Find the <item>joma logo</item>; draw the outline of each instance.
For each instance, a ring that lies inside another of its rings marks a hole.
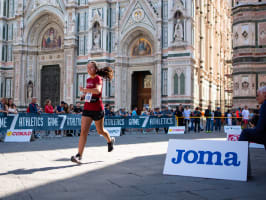
[[[181,164],[182,160],[186,163],[191,164],[195,163],[196,164],[216,165],[221,166],[225,165],[226,166],[236,166],[236,167],[240,166],[240,161],[238,161],[238,157],[237,153],[233,152],[229,152],[225,153],[224,158],[223,157],[221,152],[215,151],[217,152],[203,151],[199,151],[197,152],[193,150],[188,150],[188,151],[180,149],[177,149],[176,152],[177,152],[177,156],[171,159],[172,163],[177,164]]]

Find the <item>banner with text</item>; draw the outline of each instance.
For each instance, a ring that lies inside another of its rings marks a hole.
[[[31,114],[27,113],[13,114],[5,115],[7,114],[0,113],[0,129],[2,133],[9,129],[22,129],[45,130],[71,130],[80,129],[81,125],[81,115],[77,114],[68,114],[64,115],[52,114]],[[118,116],[116,117],[106,117],[104,121],[104,126],[107,127],[135,128],[160,128],[172,126],[175,126],[175,117],[162,116],[162,117],[149,116],[127,117],[122,117]]]

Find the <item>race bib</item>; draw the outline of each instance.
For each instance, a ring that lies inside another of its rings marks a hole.
[[[90,102],[92,97],[92,93],[87,93],[85,96],[85,102]]]

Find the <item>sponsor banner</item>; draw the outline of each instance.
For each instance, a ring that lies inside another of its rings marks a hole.
[[[32,134],[32,130],[30,129],[25,129],[21,130],[8,130],[5,136],[5,138],[4,142],[30,142],[30,139]]]
[[[163,172],[164,175],[177,175],[197,177],[208,178],[220,179],[233,180],[246,181],[247,179],[248,146],[248,142],[227,142],[221,141],[199,140],[177,140],[171,139],[168,144],[168,148]]]
[[[235,132],[237,133],[227,133],[227,141],[238,141],[239,138],[241,133]],[[252,148],[264,148],[264,145],[260,144],[253,143],[249,143],[249,147]]]
[[[7,114],[0,113],[0,130],[4,132],[9,129],[22,129],[45,130],[73,130],[80,129],[81,125],[81,114],[38,114],[22,113],[10,115],[5,115]],[[149,116],[125,117],[106,117],[104,121],[104,126],[107,127],[135,128],[162,128],[171,126],[175,126],[175,117],[161,116],[163,117]]]
[[[121,135],[121,127],[107,127],[109,128],[104,128],[110,133],[108,134],[112,137],[117,137]]]
[[[169,126],[168,133],[169,134],[184,134],[185,130],[185,126],[171,126],[170,128]]]
[[[171,126],[175,126],[176,121],[174,116],[172,117],[164,116],[160,117],[152,116],[147,116],[127,117],[122,117],[119,116],[115,117],[111,117],[105,118],[104,122],[104,126],[107,127],[112,127],[131,128],[162,128]]]

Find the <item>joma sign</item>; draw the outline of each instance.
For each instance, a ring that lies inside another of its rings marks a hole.
[[[169,140],[167,154],[163,173],[169,175],[179,175],[200,177],[221,179],[238,180],[246,181],[247,173],[247,166],[248,146],[248,142],[233,142],[235,143],[224,141],[190,140]]]

